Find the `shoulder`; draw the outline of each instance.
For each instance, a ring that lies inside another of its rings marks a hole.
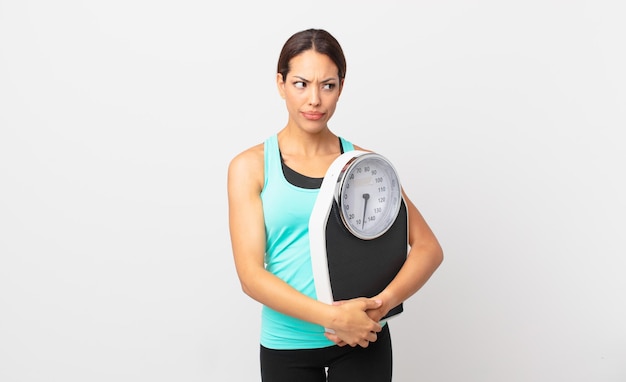
[[[262,185],[264,173],[264,144],[260,143],[241,152],[231,159],[228,168],[228,173],[229,181],[234,181],[238,183],[246,180],[253,181]]]
[[[372,150],[367,149],[355,144],[353,144],[354,149],[357,150],[371,152]]]
[[[241,166],[256,166],[260,165],[263,166],[264,158],[264,143],[260,143],[245,150],[241,152],[231,159],[229,166],[229,168],[237,168]]]

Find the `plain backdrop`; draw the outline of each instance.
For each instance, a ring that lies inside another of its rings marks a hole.
[[[283,43],[292,33],[312,27],[327,29],[340,40],[348,59],[347,79],[331,129],[357,144],[382,153],[395,163],[405,188],[443,244],[445,260],[428,284],[405,305],[405,313],[390,322],[394,345],[394,381],[472,382],[622,382],[626,380],[626,202],[624,132],[626,125],[626,11],[622,1],[344,1],[158,1],[0,0],[0,382],[259,381],[258,360],[259,305],[241,292],[232,260],[227,223],[226,170],[232,156],[283,128],[287,113],[275,87],[276,60]]]

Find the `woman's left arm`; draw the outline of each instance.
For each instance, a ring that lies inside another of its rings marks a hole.
[[[381,307],[368,311],[368,315],[374,320],[379,320],[383,317],[393,308],[406,300],[418,291],[429,279],[443,261],[443,251],[441,245],[421,214],[403,190],[403,196],[408,211],[409,251],[404,264],[392,282],[378,295],[372,298],[382,300]]]

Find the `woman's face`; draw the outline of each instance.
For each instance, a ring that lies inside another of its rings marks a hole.
[[[293,124],[310,133],[315,133],[327,128],[327,124],[334,113],[342,88],[343,82],[338,75],[338,68],[330,58],[313,50],[308,50],[292,58],[290,62],[290,70],[285,80],[281,74],[277,74],[277,85],[282,98],[285,99],[289,115],[289,123]]]

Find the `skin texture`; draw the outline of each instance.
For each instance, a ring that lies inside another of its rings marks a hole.
[[[334,331],[325,335],[339,346],[347,345],[367,347],[370,342],[376,341],[381,326],[378,322],[390,309],[409,298],[424,285],[443,260],[442,249],[433,233],[413,203],[404,195],[409,213],[409,239],[410,249],[406,262],[397,276],[382,293],[372,298],[358,298],[329,305],[307,297],[264,269],[265,244],[266,240],[261,198],[264,176],[264,147],[261,143],[242,152],[233,158],[228,169],[229,222],[232,248],[236,269],[243,291],[253,299],[282,313],[321,325]],[[286,78],[277,73],[276,81],[279,94],[285,101],[288,117],[287,125],[278,132],[278,142],[286,165],[304,175],[312,177],[323,177],[331,164],[340,154],[338,138],[328,127],[328,123],[333,115],[343,88],[343,80],[339,77],[337,65],[327,56],[310,49],[290,59],[290,70]]]

